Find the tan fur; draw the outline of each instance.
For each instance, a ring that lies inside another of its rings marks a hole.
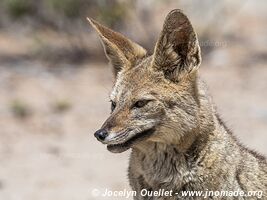
[[[105,27],[98,23],[94,20],[89,18],[87,18],[90,23],[97,31],[101,37],[106,54],[114,68],[114,73],[116,74],[121,70],[121,66],[125,66],[123,67],[134,65],[135,61],[138,59],[143,58],[146,54],[146,50],[137,44],[131,41],[119,33],[113,31]]]
[[[255,190],[264,192],[262,199],[266,199],[267,191],[267,165],[264,157],[243,147],[235,138],[224,124],[216,112],[204,84],[198,76],[198,68],[201,62],[200,49],[196,35],[191,24],[186,16],[179,10],[172,10],[165,19],[162,31],[152,56],[148,56],[143,48],[121,35],[91,20],[90,21],[101,37],[108,57],[113,65],[116,81],[110,96],[113,106],[113,110],[110,116],[103,125],[101,130],[105,130],[108,134],[101,142],[107,145],[108,149],[113,152],[122,152],[131,148],[131,155],[129,169],[129,178],[132,188],[139,194],[140,190],[144,188],[154,191],[161,189],[172,190],[176,192],[193,190],[202,191],[210,190],[219,191],[229,191],[242,190],[246,192]],[[178,199],[177,196],[169,197],[143,197],[139,195],[134,199]],[[257,197],[221,197],[216,199],[257,199]],[[203,199],[203,197],[185,197],[182,199]]]

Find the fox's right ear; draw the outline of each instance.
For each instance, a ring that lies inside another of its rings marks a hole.
[[[107,57],[111,63],[113,67],[113,69],[115,76],[116,76],[119,71],[123,68],[129,68],[133,66],[135,66],[134,65],[138,59],[143,58],[147,54],[146,50],[121,34],[114,31],[100,24],[94,20],[89,18],[87,18],[90,23],[92,26],[98,33],[102,41],[105,51]]]
[[[165,77],[175,82],[179,82],[184,76],[197,69],[200,64],[201,60],[200,49],[197,37],[189,20],[185,14],[183,14],[181,10],[176,9],[170,12],[167,16],[164,23],[163,28],[155,48],[153,58],[153,65],[154,69],[158,70],[163,72]]]

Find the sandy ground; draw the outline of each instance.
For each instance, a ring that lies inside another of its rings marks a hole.
[[[105,147],[96,141],[93,134],[109,114],[108,92],[111,90],[112,80],[111,70],[104,64],[99,63],[89,64],[75,68],[65,67],[58,70],[52,70],[37,63],[24,62],[18,68],[16,64],[0,66],[1,73],[0,78],[0,123],[1,129],[0,152],[0,199],[11,200],[30,199],[47,200],[69,200],[102,199],[91,194],[95,188],[102,192],[107,188],[112,190],[129,189],[127,178],[127,165],[129,152],[121,154],[110,154]],[[204,64],[201,70],[201,75],[207,82],[219,110],[226,121],[243,143],[249,147],[257,150],[263,154],[267,155],[266,141],[267,137],[267,103],[266,99],[267,79],[267,68],[262,66],[245,68],[217,67],[209,67]],[[16,118],[10,110],[10,103],[15,99],[19,99],[27,105],[32,113],[24,119]],[[59,113],[54,110],[52,105],[59,100],[68,101],[71,106],[67,111]],[[109,199],[119,199],[114,197]]]

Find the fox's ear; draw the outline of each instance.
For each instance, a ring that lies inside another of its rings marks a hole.
[[[201,60],[200,49],[197,37],[189,20],[185,14],[183,14],[181,10],[172,10],[167,16],[164,23],[162,31],[158,40],[154,51],[153,60],[153,66],[156,70],[160,70],[164,72],[165,77],[175,82],[179,82],[185,75],[198,68],[200,64]]]
[[[94,20],[89,18],[87,18],[90,23],[92,26],[98,33],[102,41],[105,51],[107,57],[111,63],[112,64],[115,76],[116,76],[119,71],[124,67],[129,67],[133,66],[138,59],[142,58],[147,54],[146,50],[137,44],[128,39],[124,36],[123,35],[112,30],[100,24]]]

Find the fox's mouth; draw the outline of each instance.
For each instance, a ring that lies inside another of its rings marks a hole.
[[[141,140],[145,139],[150,136],[155,132],[155,130],[154,128],[150,128],[150,129],[145,130],[136,134],[132,137],[130,138],[126,141],[122,143],[116,144],[111,144],[107,145],[107,149],[112,152],[115,153],[119,153],[123,152],[127,150],[135,143]]]

